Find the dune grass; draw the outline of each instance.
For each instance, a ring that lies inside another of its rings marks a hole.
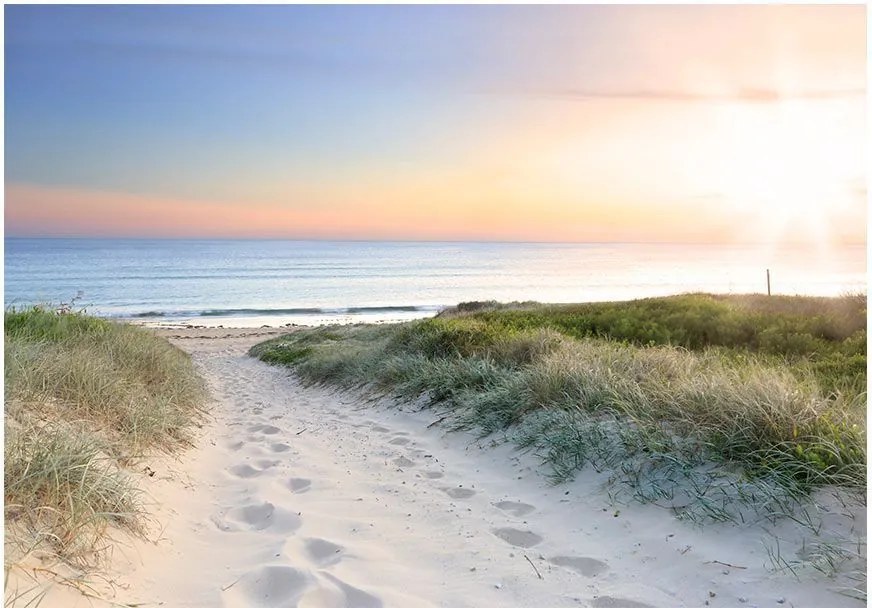
[[[641,346],[666,345],[697,351],[712,347],[769,357],[774,363],[799,364],[810,367],[823,391],[865,391],[866,381],[866,296],[858,294],[834,298],[753,295],[737,296],[690,294],[680,296],[615,303],[597,303],[547,306],[532,304],[508,305],[491,302],[461,304],[438,315],[444,319],[473,319],[483,322],[493,331],[505,333],[544,328],[550,328],[573,338],[600,338]]]
[[[471,429],[483,436],[503,437],[540,455],[556,482],[567,480],[586,465],[611,474],[614,491],[640,501],[660,504],[687,518],[743,521],[750,517],[796,516],[793,508],[815,488],[836,485],[861,497],[866,484],[866,297],[822,298],[689,295],[618,303],[561,305],[466,303],[427,320],[388,326],[325,327],[302,331],[255,346],[250,353],[267,362],[291,366],[305,381],[347,388],[365,388],[411,401],[422,398],[445,409],[455,428]]]
[[[78,314],[38,308],[5,313],[5,473],[6,570],[33,552],[48,555],[85,570],[98,564],[106,529],[112,525],[135,533],[142,530],[142,511],[137,488],[128,470],[139,458],[153,450],[171,451],[187,445],[192,427],[203,414],[206,390],[187,355],[147,330]]]

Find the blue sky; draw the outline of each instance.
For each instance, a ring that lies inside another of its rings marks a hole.
[[[263,205],[291,223],[281,235],[318,222],[310,212],[323,209],[325,223],[354,207],[369,216],[383,214],[383,229],[404,213],[410,230],[429,217],[425,208],[444,205],[459,227],[484,220],[496,210],[518,215],[517,226],[504,225],[498,237],[521,238],[534,206],[545,207],[549,221],[535,229],[542,235],[571,219],[605,237],[621,227],[602,205],[613,207],[615,216],[677,213],[705,197],[758,196],[752,187],[725,188],[716,168],[734,120],[740,132],[758,134],[788,114],[800,122],[849,115],[831,134],[810,133],[803,142],[834,138],[840,160],[856,156],[858,144],[849,134],[862,128],[863,110],[858,108],[865,88],[865,16],[863,7],[567,6],[112,6],[6,5],[6,203],[15,209],[21,188],[28,190],[20,205],[44,199],[48,219],[64,194],[118,195],[113,214],[121,227],[127,205],[170,199],[177,205]],[[842,170],[827,169],[821,180],[857,180],[856,167],[846,161]],[[681,168],[709,156],[713,165],[692,173],[711,177],[706,184]],[[670,144],[665,124],[691,133],[683,143]],[[708,232],[722,229],[725,220],[706,210]],[[618,185],[616,176],[636,174],[635,187]],[[806,98],[799,114],[781,101]],[[284,212],[307,212],[309,225]],[[123,196],[139,196],[138,202],[122,203]],[[674,188],[659,182],[668,174]],[[722,126],[706,136],[713,121]],[[629,231],[644,235],[643,225]]]

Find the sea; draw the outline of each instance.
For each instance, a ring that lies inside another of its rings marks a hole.
[[[36,305],[72,307],[96,315],[151,324],[250,327],[269,325],[402,321],[430,316],[459,302],[483,300],[560,303],[626,300],[701,291],[724,294],[767,293],[767,270],[772,294],[835,296],[866,291],[866,249],[864,245],[838,247],[741,245],[610,243],[381,242],[355,241],[107,239],[65,238],[5,238],[4,300],[7,311]]]

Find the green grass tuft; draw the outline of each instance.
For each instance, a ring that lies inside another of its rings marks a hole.
[[[34,550],[45,551],[80,569],[95,568],[106,526],[116,526],[136,533],[141,530],[143,513],[138,499],[139,494],[125,468],[153,449],[172,451],[189,444],[191,428],[201,416],[207,390],[187,355],[145,329],[73,313],[37,308],[21,311],[8,311],[5,316],[5,481],[6,571]]]

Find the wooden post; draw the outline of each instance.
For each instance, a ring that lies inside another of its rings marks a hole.
[[[767,296],[771,296],[770,274],[770,271],[767,267],[766,271],[767,287]]]

